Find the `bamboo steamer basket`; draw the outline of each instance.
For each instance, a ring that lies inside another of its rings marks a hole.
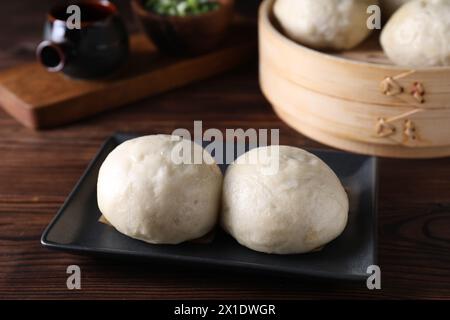
[[[337,54],[324,53],[307,48],[291,40],[282,34],[272,14],[273,0],[265,0],[260,7],[259,20],[260,83],[264,94],[271,103],[276,113],[289,125],[306,136],[325,144],[348,151],[365,154],[399,158],[430,158],[450,156],[450,67],[445,67],[414,70],[392,65],[384,55],[378,43],[378,34],[354,50]]]

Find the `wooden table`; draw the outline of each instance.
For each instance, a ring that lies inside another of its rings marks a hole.
[[[402,160],[380,159],[379,227],[379,261],[382,271],[382,291],[369,291],[364,283],[330,283],[303,279],[296,280],[201,269],[188,269],[172,266],[97,258],[50,251],[40,246],[39,239],[42,231],[61,205],[104,139],[117,131],[143,133],[170,133],[176,128],[192,129],[194,120],[203,120],[204,127],[219,128],[280,128],[282,144],[299,144],[308,147],[323,147],[290,129],[278,119],[259,90],[256,57],[254,62],[231,73],[132,105],[68,126],[38,133],[25,128],[0,110],[0,298],[61,298],[65,299],[128,298],[340,298],[450,298],[450,159],[428,160]],[[35,45],[39,40],[43,14],[51,1],[4,1],[0,6],[0,68],[6,68],[22,62],[32,60]],[[73,263],[82,268],[82,290],[66,290],[66,267]],[[126,10],[126,0],[119,5]]]

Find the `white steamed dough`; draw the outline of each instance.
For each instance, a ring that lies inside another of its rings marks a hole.
[[[298,42],[312,48],[319,49],[348,50],[356,46],[369,36],[368,35],[373,31],[367,27],[367,21],[369,17],[367,10],[368,6],[378,4],[378,0],[277,0],[274,5],[274,14],[282,28],[289,37]]]
[[[381,44],[387,56],[395,63],[402,66],[413,67],[425,67],[446,66],[450,66],[450,0],[414,0],[401,7],[391,18],[383,29],[381,37]]]
[[[239,162],[244,155],[229,166],[224,179],[222,202],[222,210],[221,223],[224,229],[229,233],[241,244],[249,248],[260,252],[282,254],[292,254],[309,252],[322,246],[331,241],[341,234],[347,223],[349,205],[347,195],[336,174],[318,157],[301,149],[287,146],[279,146],[279,171],[275,174],[270,175],[264,173],[263,160],[256,164]],[[247,155],[258,152],[260,148],[251,150]]]
[[[222,184],[222,174],[210,155],[200,146],[191,141],[175,137],[176,141],[172,141],[172,136],[166,135],[152,135],[134,139],[124,142],[110,153],[100,168],[97,187],[98,206],[105,217],[118,231],[130,237],[152,243],[176,244],[184,241],[200,238],[211,230],[217,222]],[[208,164],[175,164],[172,160],[172,150],[181,144],[193,148],[193,152],[208,159]]]

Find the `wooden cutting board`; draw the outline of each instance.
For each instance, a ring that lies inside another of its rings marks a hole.
[[[27,127],[36,129],[47,128],[64,124],[153,95],[161,93],[220,73],[230,69],[256,56],[256,32],[253,24],[235,25],[230,32],[230,37],[221,47],[214,51],[200,56],[184,58],[169,57],[160,55],[154,45],[142,34],[132,36],[130,40],[131,51],[130,58],[126,65],[114,75],[107,78],[92,80],[80,80],[72,79],[60,73],[50,73],[37,63],[25,64],[0,73],[0,105],[10,114]]]

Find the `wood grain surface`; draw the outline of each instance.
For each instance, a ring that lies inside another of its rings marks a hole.
[[[61,128],[39,132],[24,128],[0,109],[0,298],[27,299],[35,298],[88,299],[111,298],[117,299],[184,298],[288,298],[292,299],[303,298],[419,298],[450,299],[450,159],[428,160],[400,160],[380,159],[379,219],[378,223],[379,261],[382,272],[382,290],[369,292],[364,283],[332,283],[307,279],[289,279],[272,276],[226,272],[200,268],[186,268],[160,264],[116,260],[49,251],[39,245],[40,234],[61,205],[104,139],[117,131],[144,133],[169,133],[176,128],[192,128],[194,120],[203,120],[205,127],[224,128],[279,128],[281,132],[281,143],[302,145],[306,147],[323,147],[295,132],[280,121],[260,92],[257,74],[257,56],[254,62],[234,72],[112,111],[106,112],[90,119]],[[34,45],[39,41],[43,16],[50,1],[17,0],[0,3],[0,68],[4,69],[34,59]],[[82,268],[82,289],[77,291],[66,290],[66,267],[72,263]],[[245,10],[256,13],[256,1],[245,0]],[[126,17],[130,17],[127,0],[119,3]],[[136,28],[130,23],[130,29]]]
[[[73,122],[98,113],[134,102],[158,94],[220,74],[247,62],[256,52],[256,40],[254,36],[257,26],[236,16],[235,22],[230,29],[231,36],[216,50],[193,57],[172,57],[161,55],[151,41],[142,33],[136,33],[130,37],[130,56],[127,62],[114,74],[106,78],[85,80],[79,79],[72,79],[61,73],[50,73],[37,62],[23,64],[0,73],[0,104],[9,113],[26,126],[36,129],[49,128]]]

